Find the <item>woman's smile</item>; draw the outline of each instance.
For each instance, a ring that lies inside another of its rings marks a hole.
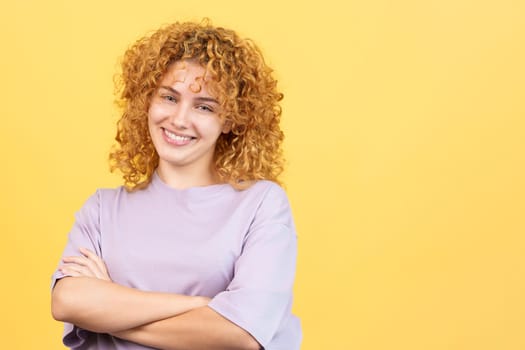
[[[170,131],[165,128],[160,128],[163,130],[165,137],[166,142],[178,146],[184,146],[190,144],[192,140],[196,140],[196,138],[191,136],[183,135]]]

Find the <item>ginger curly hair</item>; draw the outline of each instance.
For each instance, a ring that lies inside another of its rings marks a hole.
[[[221,135],[217,141],[214,158],[215,166],[219,180],[240,189],[248,187],[256,180],[265,179],[280,183],[278,177],[283,170],[282,143],[284,137],[279,125],[281,113],[280,102],[284,95],[277,91],[277,82],[272,76],[272,69],[266,65],[260,50],[251,40],[241,38],[232,30],[212,26],[209,20],[205,19],[200,23],[187,22],[168,25],[139,40],[126,51],[122,61],[122,70],[117,77],[116,83],[117,101],[122,109],[122,115],[117,124],[116,144],[109,155],[111,171],[118,170],[122,173],[126,190],[132,191],[147,187],[159,162],[159,157],[152,142],[148,128],[148,112],[150,101],[168,67],[176,61],[189,59],[200,63],[213,78],[207,82],[209,91],[217,98],[222,110],[221,117],[231,124],[231,132]]]

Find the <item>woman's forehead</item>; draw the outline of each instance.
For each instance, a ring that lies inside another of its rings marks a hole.
[[[206,68],[197,62],[189,60],[184,60],[180,61],[176,61],[169,66],[164,78],[170,80],[175,83],[176,82],[184,82],[188,79],[201,80],[207,81],[210,78]]]

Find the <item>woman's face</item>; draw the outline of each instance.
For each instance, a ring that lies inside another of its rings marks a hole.
[[[216,142],[221,133],[230,131],[219,117],[219,104],[215,97],[209,94],[205,81],[205,69],[199,64],[192,61],[177,61],[171,65],[161,80],[159,87],[152,97],[148,114],[148,127],[154,145],[159,157],[159,169],[164,170],[180,170],[189,171],[196,176],[202,176],[210,174]]]

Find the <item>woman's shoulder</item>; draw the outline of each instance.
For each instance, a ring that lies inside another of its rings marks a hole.
[[[284,191],[283,187],[274,181],[262,179],[260,180],[256,180],[250,181],[246,186],[242,186],[246,188],[245,189],[244,191],[256,191],[254,192],[263,191],[273,190],[276,191]]]
[[[183,200],[193,200],[206,199],[211,200],[214,198],[225,200],[247,200],[261,202],[287,201],[287,195],[284,188],[277,183],[269,180],[256,180],[244,189],[236,189],[227,184],[214,186],[210,186],[210,188],[198,188],[189,190],[178,191],[165,189],[161,191],[150,184],[147,188],[134,191],[128,191],[124,186],[120,186],[113,188],[98,188],[91,196],[87,202],[95,203],[102,206],[113,203],[118,202],[138,201],[144,203],[150,200],[170,198],[175,198]]]
[[[118,197],[124,195],[128,193],[124,186],[120,186],[112,188],[108,187],[106,187],[97,188],[94,194],[98,196],[100,200],[106,200]]]
[[[267,180],[256,180],[251,186],[241,192],[245,192],[245,196],[249,197],[258,202],[260,206],[278,206],[280,205],[285,206],[289,206],[288,196],[285,190],[282,186],[275,182]]]
[[[286,197],[286,191],[282,186],[275,182],[268,180],[257,180],[246,190],[251,190],[254,192],[261,193],[266,196],[268,195],[281,196]]]
[[[84,207],[99,207],[105,203],[111,202],[117,199],[122,197],[128,191],[122,186],[112,188],[98,188],[93,192],[91,194],[84,203]]]

